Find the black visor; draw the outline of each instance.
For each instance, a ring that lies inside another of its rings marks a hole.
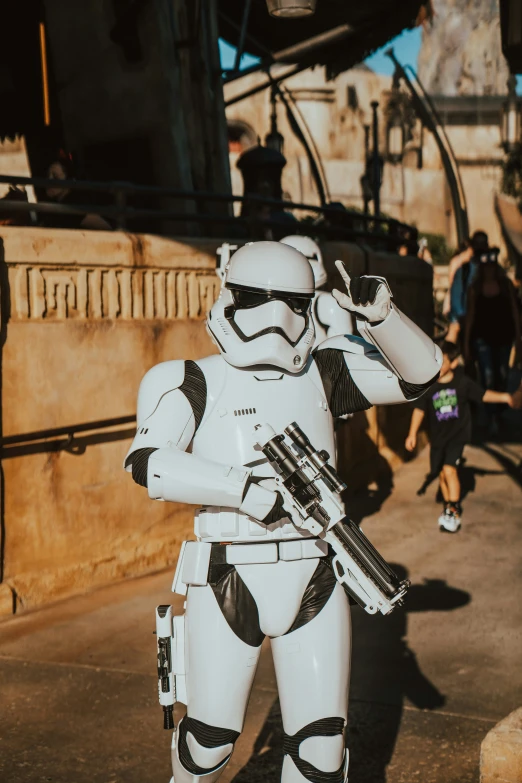
[[[235,287],[230,288],[236,309],[245,309],[257,307],[274,300],[279,300],[284,301],[293,312],[299,315],[305,315],[309,308],[313,295],[307,296],[297,296],[284,292],[266,291]]]

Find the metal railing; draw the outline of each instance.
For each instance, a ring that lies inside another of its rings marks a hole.
[[[37,453],[64,450],[76,454],[84,453],[86,446],[104,442],[129,438],[135,433],[136,415],[129,415],[121,417],[90,422],[8,436],[0,438],[0,459],[3,459]],[[120,429],[125,425],[135,425],[131,428]],[[83,439],[76,437],[80,434],[84,435]]]
[[[95,214],[107,219],[119,230],[132,230],[132,223],[150,221],[153,233],[173,233],[171,224],[180,223],[185,227],[196,224],[224,225],[234,237],[263,238],[269,228],[285,233],[299,231],[313,234],[323,238],[365,240],[370,244],[378,243],[386,245],[389,239],[392,245],[399,244],[402,236],[415,234],[416,229],[395,219],[384,216],[377,217],[329,205],[318,205],[282,200],[254,195],[239,196],[230,194],[201,191],[188,191],[159,186],[148,186],[127,182],[105,182],[81,180],[66,180],[0,175],[0,183],[25,187],[32,186],[40,192],[51,188],[100,194],[111,197],[113,203],[102,204],[86,199],[86,203],[69,204],[46,200],[34,202],[5,199],[0,200],[0,212],[24,213],[83,216],[87,214]],[[234,202],[251,208],[254,215],[236,218],[231,212]],[[160,202],[150,206],[134,205],[130,202],[136,198],[142,199],[150,198]],[[265,218],[254,212],[253,207],[270,207],[270,215]],[[308,220],[291,220],[288,212],[308,213]],[[208,211],[211,203],[229,208],[218,211]],[[180,209],[173,209],[171,201],[183,202]],[[168,223],[168,231],[162,227],[161,223]]]

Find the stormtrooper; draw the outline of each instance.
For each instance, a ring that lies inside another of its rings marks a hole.
[[[334,454],[333,417],[370,408],[373,404],[396,404],[419,397],[439,375],[440,351],[424,333],[394,306],[386,280],[374,277],[351,278],[338,261],[348,290],[333,292],[339,306],[356,318],[361,337],[336,335],[314,349],[312,305],[316,290],[311,264],[301,252],[283,243],[262,241],[241,248],[231,257],[221,292],[208,317],[207,328],[220,353],[197,361],[168,361],[151,368],[141,383],[138,400],[138,430],[124,463],[134,480],[147,489],[151,500],[196,504],[195,539],[183,545],[172,589],[186,596],[186,614],[174,618],[176,637],[172,652],[177,698],[187,704],[187,712],[174,731],[172,746],[173,781],[211,783],[219,778],[229,760],[243,724],[248,700],[265,635],[270,638],[280,699],[284,732],[282,783],[342,783],[348,780],[348,753],[345,746],[350,659],[350,614],[348,596],[333,574],[327,545],[300,526],[283,508],[268,460],[254,446],[254,426],[267,423],[279,433],[295,419],[317,447]]]
[[[324,265],[321,251],[317,243],[309,237],[300,235],[290,235],[279,241],[294,248],[303,254],[309,261],[313,271],[316,292],[312,302],[311,312],[315,331],[315,346],[328,338],[338,335],[346,335],[354,333],[352,317],[350,311],[341,308],[331,293],[323,289],[327,282],[327,273]]]

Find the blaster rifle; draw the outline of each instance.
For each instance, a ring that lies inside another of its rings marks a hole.
[[[401,581],[357,525],[346,517],[340,494],[347,487],[329,462],[329,454],[325,451],[317,451],[301,428],[294,421],[279,436],[269,424],[257,425],[254,431],[256,442],[276,473],[277,488],[283,498],[283,504],[296,526],[302,527],[327,542],[333,551],[332,565],[335,576],[350,596],[369,614],[380,612],[384,615],[388,614],[397,606],[402,605],[405,594],[410,584],[408,580]]]

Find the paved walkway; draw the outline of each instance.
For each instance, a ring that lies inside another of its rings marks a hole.
[[[370,617],[355,608],[352,687],[349,741],[352,757],[350,783],[477,783],[480,741],[497,721],[522,704],[521,641],[522,614],[521,599],[522,446],[492,444],[486,448],[469,447],[464,474],[467,490],[463,530],[456,536],[439,534],[433,484],[421,498],[415,494],[426,472],[427,453],[404,467],[394,477],[395,486],[377,486],[352,504],[353,517],[363,520],[364,529],[389,560],[408,573],[413,585],[405,611],[395,611],[389,618]],[[169,734],[162,730],[162,713],[156,702],[154,605],[171,602],[169,572],[110,587],[0,624],[0,781],[13,783],[169,783]],[[225,783],[277,783],[281,757],[281,729],[269,646],[262,655],[245,729],[229,767],[221,779]]]

